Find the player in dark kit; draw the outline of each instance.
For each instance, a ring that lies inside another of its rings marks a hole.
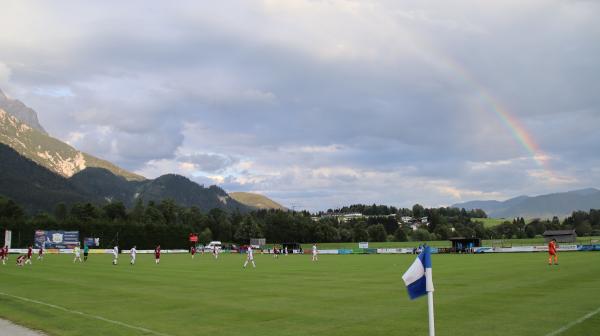
[[[155,256],[155,263],[158,264],[160,263],[160,256],[161,252],[160,245],[156,245],[158,246],[156,247],[154,252]]]
[[[26,259],[25,264],[32,264],[32,260],[31,262],[33,251],[32,246],[30,246],[28,247],[27,256],[27,261]]]
[[[24,266],[24,265],[26,261],[26,256],[22,255],[18,256],[20,257],[17,257],[16,261],[16,265],[19,266]]]
[[[191,254],[193,260],[196,253],[196,249],[195,246],[192,246],[191,249]]]
[[[40,247],[38,251],[38,258],[36,259],[40,260],[43,260],[44,254],[44,249],[43,245],[41,246]]]
[[[7,264],[5,262],[5,252],[4,254],[5,249],[4,248],[0,248],[0,258],[2,261],[3,265]]]

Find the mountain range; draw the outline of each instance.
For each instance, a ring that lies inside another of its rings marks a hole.
[[[222,189],[217,186],[204,187],[180,175],[167,174],[154,179],[149,179],[121,168],[109,162],[80,151],[65,143],[49,135],[39,123],[36,112],[21,102],[10,98],[0,91],[0,194],[14,200],[32,214],[38,211],[52,211],[58,203],[92,202],[98,204],[120,201],[130,208],[140,197],[144,202],[152,201],[159,202],[165,199],[172,199],[179,205],[188,207],[195,206],[204,211],[218,208],[228,211],[236,210],[245,212],[258,208],[284,208],[268,198],[257,194],[253,197],[241,197],[240,201],[231,197]]]
[[[48,134],[39,122],[36,112],[20,101],[9,97],[0,90],[0,195],[9,197],[25,207],[28,212],[51,211],[57,203],[93,202],[99,204],[121,200],[126,206],[132,206],[138,199],[159,202],[165,199],[171,199],[181,206],[196,206],[205,212],[216,207],[228,211],[238,210],[243,212],[255,209],[284,209],[286,208],[262,195],[242,192],[228,194],[217,186],[204,187],[182,176],[169,174],[151,180],[121,168],[109,162],[80,151]],[[504,201],[474,201],[456,204],[451,207],[484,210],[491,218],[512,218],[516,217],[537,218],[566,217],[574,211],[600,208],[600,189],[589,188],[574,191],[536,196],[520,196]]]
[[[580,210],[587,211],[600,208],[600,190],[593,188],[588,188],[566,192],[548,194],[530,197],[531,196],[521,196],[502,201],[491,200],[485,201],[473,201],[451,205],[452,207],[459,208],[465,208],[466,210],[477,209],[481,209],[485,211],[489,217],[498,218],[513,218],[517,217],[532,218],[551,218],[555,216],[562,218],[569,216],[574,211]]]
[[[164,175],[154,179],[147,179],[140,181],[131,181],[102,168],[87,168],[68,178],[55,173],[21,155],[9,146],[0,143],[0,194],[10,198],[24,207],[27,212],[32,213],[40,211],[52,211],[57,204],[62,202],[68,204],[90,202],[97,204],[104,204],[116,201],[121,201],[128,207],[132,207],[139,197],[145,202],[150,201],[159,202],[165,199],[170,199],[179,205],[188,207],[195,206],[205,212],[215,208],[231,211],[246,212],[253,209],[233,199],[222,189],[216,186],[206,188],[182,176],[171,174]]]

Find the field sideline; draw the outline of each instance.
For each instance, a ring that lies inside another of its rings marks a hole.
[[[0,266],[0,317],[55,335],[188,335],[192,334],[227,335],[427,335],[427,310],[425,298],[409,301],[400,277],[414,259],[414,255],[376,255],[320,256],[319,263],[312,263],[307,255],[281,256],[277,261],[269,255],[256,255],[257,269],[242,269],[243,256],[223,254],[217,262],[210,255],[198,256],[193,261],[189,255],[164,255],[160,265],[155,265],[151,255],[138,255],[138,265],[130,267],[128,255],[121,255],[119,266],[112,266],[110,255],[91,255],[87,264],[72,264],[70,255],[49,255],[45,261],[21,268],[14,266],[14,255],[7,266]],[[544,253],[473,255],[433,255],[437,335],[549,335],[591,314],[585,319],[564,331],[560,335],[596,335],[600,327],[600,313],[592,313],[600,309],[600,253],[590,252],[561,253],[560,266],[546,266]]]
[[[491,240],[482,240],[482,246],[492,247],[493,246],[520,246],[543,245],[548,245],[544,238],[525,238],[523,239],[513,239]],[[425,242],[419,241],[409,241],[407,242],[369,242],[369,248],[414,248]],[[358,248],[358,243],[354,242],[320,243],[318,245],[319,249],[353,249]],[[575,243],[561,243],[565,245],[578,244],[582,245],[589,244],[597,244],[600,240],[600,236],[586,236],[577,238]],[[450,247],[451,245],[449,240],[439,240],[437,241],[426,241],[427,244],[432,247]],[[302,248],[309,251],[313,244],[302,244]]]

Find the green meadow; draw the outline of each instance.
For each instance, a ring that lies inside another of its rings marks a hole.
[[[0,266],[0,317],[54,335],[284,335],[427,335],[427,298],[409,301],[401,277],[414,259],[414,255],[321,255],[318,262],[312,263],[309,255],[288,255],[275,259],[269,255],[256,255],[257,268],[242,269],[243,256],[224,254],[216,261],[209,254],[191,259],[190,255],[164,255],[160,265],[155,265],[151,255],[139,255],[136,266],[129,266],[127,254],[121,256],[119,265],[113,267],[110,255],[91,255],[88,262],[73,264],[69,255],[48,255],[44,261],[21,267],[14,266],[15,255],[6,266]],[[468,255],[433,255],[433,265],[437,335],[550,335],[566,326],[571,326],[558,335],[598,335],[600,328],[600,252],[572,252],[560,254],[560,266],[547,266],[544,253]]]
[[[484,227],[489,228],[499,225],[507,221],[510,223],[511,221],[512,223],[512,219],[494,218],[476,218],[478,219],[473,219],[474,222],[482,222],[484,226]]]

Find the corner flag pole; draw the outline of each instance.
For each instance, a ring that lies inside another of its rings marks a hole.
[[[429,327],[429,336],[435,336],[434,315],[434,308],[433,293],[434,292],[430,291],[427,293],[428,297],[428,307]]]
[[[431,253],[430,247],[427,246],[424,251],[425,255],[425,267],[426,289],[428,300],[428,309],[429,331],[429,336],[435,336],[434,315],[434,306],[433,295],[434,289],[432,272]]]
[[[434,291],[432,271],[431,256],[431,252],[430,247],[427,246],[424,251],[426,255],[425,263],[425,267],[426,289],[428,300],[428,309],[429,331],[429,336],[435,336],[434,309],[433,293]]]
[[[429,331],[429,336],[435,336],[434,315],[434,306],[433,297],[434,287],[432,277],[432,273],[431,252],[430,247],[426,246],[424,250],[420,253],[412,264],[402,277],[407,289],[410,299],[413,300],[421,296],[428,295],[428,309]]]

